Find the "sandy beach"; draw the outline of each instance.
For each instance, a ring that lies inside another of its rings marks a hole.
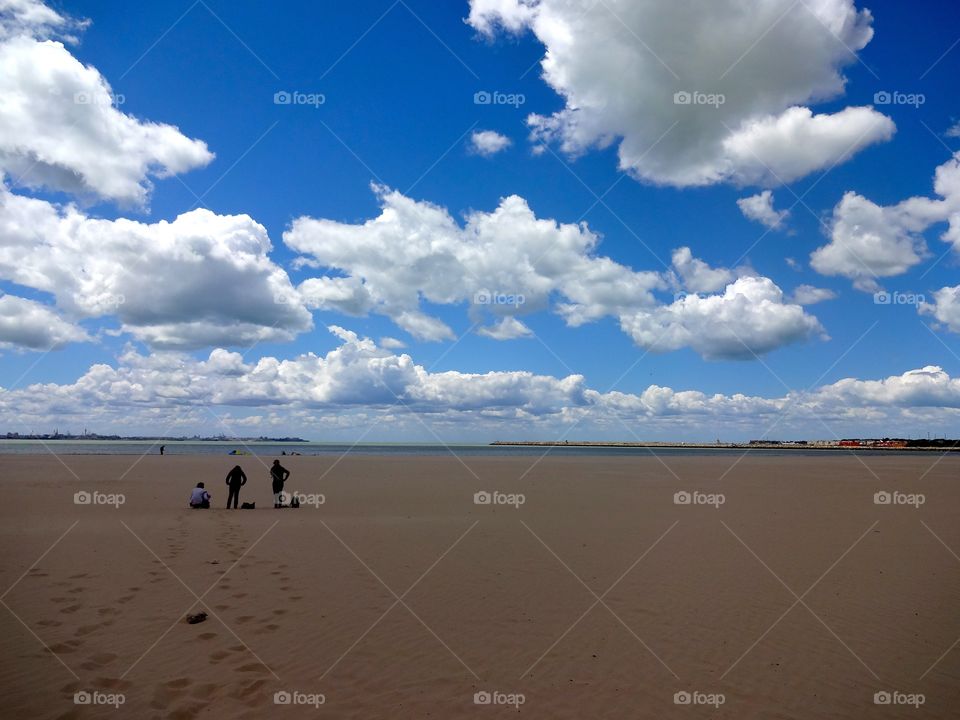
[[[960,457],[746,456],[734,453],[709,457],[586,458],[324,457],[283,458],[292,475],[287,487],[309,500],[298,509],[274,510],[266,467],[259,459],[210,456],[0,456],[5,498],[2,508],[2,653],[0,688],[6,718],[492,717],[515,713],[534,718],[772,718],[955,717],[960,685],[960,557]],[[255,511],[226,511],[223,476],[238,460],[251,478],[240,499],[257,504]],[[212,490],[214,509],[194,512],[185,507],[190,488],[200,479]],[[207,621],[189,625],[184,617],[203,609]],[[85,491],[91,503],[74,502]]]

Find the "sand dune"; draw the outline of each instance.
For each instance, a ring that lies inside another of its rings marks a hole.
[[[207,456],[96,457],[0,456],[6,503],[2,507],[3,652],[0,679],[5,718],[492,717],[515,712],[533,718],[770,718],[955,717],[960,671],[960,557],[959,457],[719,457],[536,459],[482,458],[295,457],[283,460],[293,473],[288,489],[325,496],[322,505],[275,511],[265,470],[254,457],[240,459],[251,479],[241,499],[257,501],[256,511],[226,511],[223,477],[236,459]],[[214,494],[214,510],[186,510],[189,489],[202,478]],[[78,491],[124,495],[122,506],[73,503]],[[523,504],[474,504],[477,491],[504,493],[496,499]],[[901,492],[891,504],[874,504],[877,491]],[[121,706],[75,704],[76,692],[96,703],[124,700]],[[699,491],[691,504],[675,504],[674,493]],[[207,621],[187,625],[185,615],[202,608]],[[875,705],[877,692],[891,692],[891,706]],[[905,505],[910,493],[924,494],[922,506]]]

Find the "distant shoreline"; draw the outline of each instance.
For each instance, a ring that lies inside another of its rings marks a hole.
[[[878,450],[908,451],[960,452],[960,445],[898,446],[872,445],[852,446],[786,443],[699,443],[659,442],[576,441],[493,441],[490,446],[525,447],[588,447],[621,448],[677,449],[740,450],[758,450],[837,451]]]

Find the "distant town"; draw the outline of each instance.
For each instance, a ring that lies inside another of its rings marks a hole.
[[[213,436],[181,436],[177,437],[167,436],[133,436],[105,435],[93,433],[74,434],[55,432],[47,434],[25,434],[10,432],[1,437],[10,440],[78,441],[102,441],[175,442],[235,442],[306,443],[310,441],[297,437],[245,437],[221,435]]]
[[[903,438],[856,438],[852,439],[818,440],[773,440],[763,439],[744,442],[716,442],[712,443],[692,442],[657,442],[573,441],[494,441],[491,445],[510,446],[577,447],[699,448],[708,449],[722,448],[737,449],[796,449],[835,450],[855,448],[864,448],[914,450],[960,450],[960,439],[936,438],[907,439]]]

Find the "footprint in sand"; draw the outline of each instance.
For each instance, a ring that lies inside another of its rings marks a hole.
[[[102,626],[98,625],[85,625],[79,627],[74,634],[76,636],[84,636],[94,632]]]
[[[188,678],[184,677],[182,678],[178,678],[174,680],[169,681],[163,684],[164,687],[171,689],[181,689],[186,687],[190,685],[192,681]]]
[[[73,644],[77,641],[69,641],[62,643],[58,643],[54,645],[50,646],[50,650],[56,654],[68,654],[76,651],[77,647],[83,643]]]
[[[71,575],[68,579],[72,580],[76,579],[80,579],[88,577],[88,574],[84,573],[80,573],[80,574]]]
[[[237,618],[237,623],[239,624],[243,624],[249,621],[255,617],[247,615],[245,616],[241,616]]]
[[[75,604],[61,609],[60,612],[63,614],[71,614],[75,612],[81,608],[83,604]]]
[[[209,655],[209,664],[213,665],[217,664],[225,658],[229,657],[230,653],[225,651],[217,651]]]
[[[36,623],[42,627],[57,627],[62,625],[62,621],[52,620],[41,620]]]
[[[119,598],[117,600],[118,603],[125,604],[129,602],[134,599],[135,595],[127,595]]]
[[[215,609],[221,611],[226,610],[230,608],[230,605],[224,604],[219,604],[214,606]]]
[[[203,633],[197,636],[200,640],[209,640],[217,637],[217,634],[213,632],[206,632],[208,633]]]
[[[79,666],[83,669],[90,671],[97,670],[115,661],[119,657],[115,654],[111,653],[97,653]]]
[[[241,599],[247,597],[248,594],[244,592],[239,592],[241,593],[236,593],[231,596],[232,597],[236,599]]]
[[[285,609],[277,609],[273,611],[273,615],[281,616],[289,612]]]
[[[239,667],[234,670],[237,672],[242,672],[246,673],[249,672],[264,673],[268,672],[265,667],[259,664],[255,663],[251,663]]]

